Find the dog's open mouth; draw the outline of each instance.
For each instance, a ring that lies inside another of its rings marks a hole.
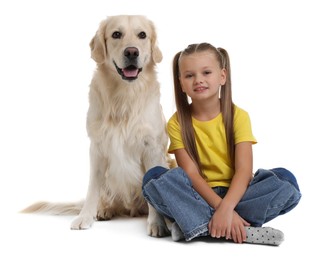
[[[122,79],[130,81],[137,79],[137,78],[139,74],[142,70],[142,68],[138,68],[138,67],[134,65],[130,65],[122,69],[117,66],[115,62],[114,63],[114,64],[119,74],[121,75]]]

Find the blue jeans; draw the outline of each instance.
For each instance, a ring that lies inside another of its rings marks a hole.
[[[169,169],[157,166],[149,170],[144,177],[143,182],[143,194],[146,200],[161,214],[171,220],[176,222],[182,231],[187,241],[199,236],[205,236],[209,235],[208,224],[215,211],[194,189],[190,180],[184,170],[180,167]],[[301,198],[301,194],[296,179],[292,173],[282,167],[269,170],[259,169],[254,176],[241,200],[236,207],[235,210],[239,215],[251,224],[251,226],[260,227],[265,223],[280,215],[285,214],[296,206]],[[222,198],[226,195],[228,188],[224,187],[216,187],[212,189]]]

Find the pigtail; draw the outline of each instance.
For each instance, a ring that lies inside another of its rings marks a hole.
[[[227,143],[227,147],[231,161],[234,168],[235,157],[235,153],[234,130],[234,105],[232,99],[231,75],[230,61],[229,56],[226,50],[222,48],[217,48],[220,58],[220,62],[222,69],[225,69],[226,73],[226,82],[222,88],[221,86],[221,110],[223,118],[226,134]]]

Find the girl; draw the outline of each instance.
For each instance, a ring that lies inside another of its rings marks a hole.
[[[170,119],[167,125],[170,141],[169,153],[174,153],[179,168],[167,169],[158,166],[149,170],[143,179],[143,193],[146,200],[160,213],[174,222],[171,229],[173,240],[177,241],[184,238],[188,241],[199,236],[207,236],[230,239],[237,243],[243,242],[276,245],[280,244],[283,240],[284,235],[281,231],[268,227],[262,227],[263,224],[289,211],[297,205],[301,197],[300,191],[296,180],[292,173],[282,167],[268,170],[260,169],[253,176],[252,171],[253,164],[252,145],[257,142],[252,133],[250,120],[247,112],[232,103],[230,65],[228,53],[223,48],[217,48],[207,43],[189,45],[185,50],[176,54],[173,63],[173,72],[177,112]]]

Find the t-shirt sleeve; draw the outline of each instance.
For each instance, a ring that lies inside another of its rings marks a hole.
[[[177,113],[175,113],[169,120],[167,124],[167,129],[170,140],[170,145],[168,151],[170,153],[174,153],[175,150],[184,148],[184,146],[181,135],[181,131],[179,123],[177,119]]]
[[[243,142],[251,142],[256,145],[257,141],[252,132],[251,121],[248,113],[242,109],[237,107],[235,109],[234,123],[235,139],[235,144],[237,144]]]

